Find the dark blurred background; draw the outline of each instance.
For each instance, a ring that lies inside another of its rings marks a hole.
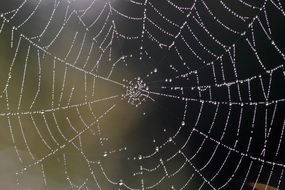
[[[181,1],[151,0],[147,1],[61,0],[24,1],[15,0],[0,2],[0,161],[0,188],[5,189],[134,189],[253,189],[247,184],[258,182],[283,189],[285,185],[283,173],[285,167],[284,138],[284,43],[284,4],[279,1],[194,1]],[[138,87],[139,80],[143,85]]]

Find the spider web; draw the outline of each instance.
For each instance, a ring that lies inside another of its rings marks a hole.
[[[133,190],[156,189],[254,189],[257,182],[284,189],[284,126],[285,76],[284,65],[285,61],[283,35],[285,31],[281,27],[285,20],[284,4],[281,0],[248,1],[238,0],[229,2],[221,0],[217,1],[198,0],[184,1],[160,0],[116,0],[37,0],[1,2],[0,13],[1,68],[0,92],[1,156],[1,186],[22,189],[129,189]]]

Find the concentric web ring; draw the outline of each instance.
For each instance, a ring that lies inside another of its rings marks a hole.
[[[285,165],[284,161],[285,95],[284,45],[282,25],[285,21],[284,3],[280,0],[246,1],[241,0],[227,1],[194,0],[188,1],[156,0],[14,0],[0,3],[0,58],[1,62],[0,79],[0,159],[0,187],[11,189],[123,189],[138,190],[155,189],[159,190],[206,189],[255,189],[264,184],[265,188],[275,187],[282,190],[285,186],[284,171]]]

